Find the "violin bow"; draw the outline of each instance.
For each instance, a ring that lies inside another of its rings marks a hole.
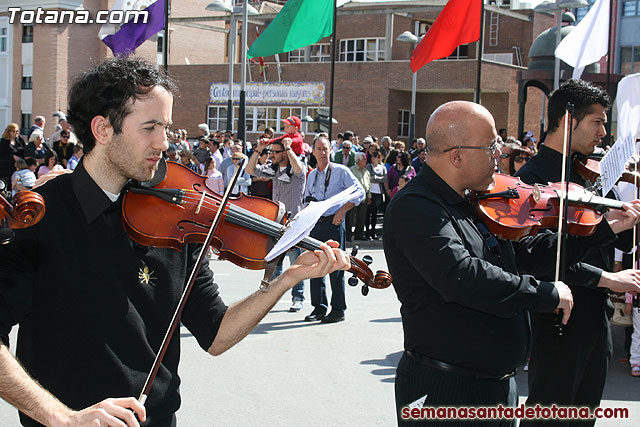
[[[566,106],[564,125],[563,146],[563,162],[561,174],[561,182],[565,187],[564,194],[560,194],[559,205],[558,237],[555,276],[554,282],[564,280],[566,265],[566,255],[567,221],[568,205],[567,200],[569,193],[569,182],[571,159],[570,159],[572,135],[572,124],[574,105],[569,102]],[[562,310],[559,310],[556,326],[559,336],[563,336],[562,314]]]
[[[148,375],[140,395],[138,401],[144,406],[154,380],[156,376],[174,332],[177,326],[189,295],[193,287],[196,278],[201,268],[208,253],[207,249],[211,244],[212,240],[223,217],[222,213],[224,210],[244,164],[245,159],[242,159],[239,163],[221,201],[200,253],[190,275],[187,286],[185,287],[166,333],[164,337],[160,348]]]

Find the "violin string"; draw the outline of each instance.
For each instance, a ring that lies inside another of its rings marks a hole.
[[[239,206],[235,205],[228,205],[226,218],[232,223],[257,232],[276,238],[281,236],[282,225],[278,223]],[[297,245],[304,249],[313,250],[319,249],[322,242],[310,237],[307,237],[301,241]],[[206,201],[202,203],[202,209],[205,209],[216,212],[218,205],[216,197],[207,193],[207,197]],[[194,190],[186,190],[183,200],[194,205],[200,204],[201,196],[190,195],[198,192]]]

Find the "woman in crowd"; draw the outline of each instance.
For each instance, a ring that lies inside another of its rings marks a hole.
[[[521,147],[513,148],[510,154],[509,163],[509,173],[513,176],[534,154],[532,150],[528,147]]]
[[[58,157],[55,151],[48,150],[45,156],[44,163],[37,168],[36,173],[37,178],[38,178],[48,173],[53,170],[63,170],[64,168],[58,164]]]
[[[25,142],[19,134],[19,126],[14,123],[10,123],[5,129],[0,140],[0,178],[4,179],[7,184],[11,181],[11,176],[15,170],[15,161],[24,156]]]
[[[36,160],[38,164],[43,164],[47,150],[47,148],[44,144],[44,136],[42,130],[34,130],[29,138],[29,141],[25,149],[24,154],[24,159],[32,158]]]
[[[392,192],[398,185],[399,178],[403,175],[406,175],[409,179],[413,178],[416,174],[415,169],[411,165],[411,155],[407,152],[403,151],[398,153],[396,159],[396,163],[389,169],[388,174],[388,187]]]
[[[392,190],[391,194],[391,198],[393,198],[397,193],[399,191],[411,180],[413,176],[409,176],[405,174],[398,178],[398,185]]]
[[[224,190],[224,182],[223,177],[221,172],[216,169],[216,161],[212,156],[205,161],[205,175],[208,176],[207,184],[210,189],[219,194],[223,194]]]
[[[235,185],[231,192],[232,195],[236,196],[242,193],[248,194],[249,188],[252,182],[251,177],[244,169],[245,169],[246,162],[245,162],[239,175]],[[240,161],[244,158],[242,153],[237,152],[232,154],[232,165],[229,165],[226,170],[227,178],[228,182],[230,183],[237,167]]]
[[[272,179],[264,177],[258,177],[252,176],[251,178],[252,180],[250,188],[250,195],[257,196],[272,200]],[[262,150],[258,159],[258,164],[263,165],[269,161],[268,157],[269,157],[270,150],[266,148]]]
[[[369,171],[371,184],[370,188],[371,198],[371,203],[368,205],[365,220],[365,232],[371,240],[378,240],[376,232],[377,213],[383,207],[383,194],[388,193],[387,171],[384,165],[381,164],[382,157],[380,152],[378,151],[371,154],[371,162],[366,166]],[[372,143],[371,146],[377,146],[377,143]]]
[[[394,149],[391,149],[385,160],[385,168],[387,169],[387,173],[392,167],[392,166],[396,164],[396,160],[399,153],[399,151],[393,148]]]
[[[193,171],[198,174],[201,172],[199,167],[193,160],[192,154],[190,150],[189,149],[185,149],[180,152],[180,163],[189,168]]]

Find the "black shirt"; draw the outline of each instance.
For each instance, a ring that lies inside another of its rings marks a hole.
[[[405,349],[439,360],[492,375],[500,375],[510,372],[522,363],[527,355],[530,336],[528,310],[551,312],[557,307],[559,297],[552,283],[540,281],[528,274],[518,275],[519,270],[534,273],[551,270],[557,234],[550,232],[524,238],[515,245],[507,241],[496,241],[500,249],[499,256],[492,252],[477,224],[478,220],[472,206],[452,189],[425,163],[416,177],[392,199],[385,215],[383,244],[394,287],[400,301],[405,339]],[[574,238],[567,247],[568,259],[577,259],[584,254],[585,248],[615,238],[609,226],[602,224],[593,236],[585,238],[577,245]]]
[[[572,265],[566,270],[565,283],[572,287],[573,291],[579,294],[592,294],[603,295],[607,293],[607,288],[596,288],[603,270],[612,271],[614,259],[614,247],[629,252],[632,242],[631,231],[621,233],[620,238],[607,245],[596,248],[588,253],[580,262]],[[528,184],[546,184],[560,181],[563,158],[562,153],[542,145],[538,154],[529,160],[515,175]],[[577,174],[572,167],[569,181],[588,188],[584,179]]]
[[[7,342],[11,326],[20,323],[17,357],[35,379],[64,403],[74,409],[82,409],[109,397],[138,396],[154,359],[201,246],[186,245],[181,252],[169,249],[147,248],[132,243],[122,228],[120,200],[114,204],[91,178],[81,162],[73,173],[55,178],[38,189],[46,201],[46,214],[39,224],[17,232],[12,244],[0,247],[0,336]],[[203,349],[208,349],[216,335],[226,308],[220,297],[210,269],[206,266],[201,270],[182,316],[182,322],[196,338]],[[178,367],[180,348],[180,332],[177,328],[146,402],[148,424],[163,424],[180,406]],[[24,425],[36,425],[33,421],[21,415]]]

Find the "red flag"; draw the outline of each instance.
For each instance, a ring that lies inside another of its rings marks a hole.
[[[477,41],[480,36],[481,6],[482,0],[450,0],[439,15],[434,23],[414,50],[409,64],[413,72],[417,72],[421,67],[434,60],[446,57],[452,54],[459,45]]]
[[[258,58],[260,65],[259,69],[260,71],[260,76],[264,76],[264,61],[263,57],[258,57]],[[257,39],[260,35],[259,31],[257,26],[255,27],[256,33],[256,37]]]

